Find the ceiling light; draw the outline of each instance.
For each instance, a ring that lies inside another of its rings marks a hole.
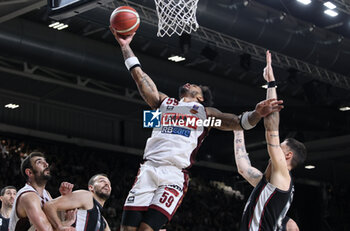
[[[305,168],[308,169],[314,169],[316,167],[313,165],[306,165]]]
[[[65,25],[62,23],[58,23],[60,24],[56,24],[56,25],[52,27],[55,29],[59,28],[60,27]]]
[[[9,103],[11,104],[7,104],[6,103],[5,108],[14,109],[18,108],[20,106],[17,104]]]
[[[332,10],[336,8],[336,5],[335,5],[329,1],[327,3],[326,1],[323,5]]]
[[[340,107],[339,110],[342,111],[346,111],[350,110],[350,107],[346,106],[344,107]]]
[[[338,15],[338,13],[332,10],[328,9],[329,10],[325,10],[324,13],[332,17],[334,17]]]
[[[66,24],[63,25],[57,28],[57,30],[61,30],[67,28],[69,26]]]
[[[296,0],[299,2],[305,5],[307,5],[311,3],[311,0]]]
[[[185,59],[185,58],[180,56],[174,55],[176,56],[172,56],[168,58],[168,60],[176,62],[184,61]]]
[[[57,22],[53,22],[55,23],[51,23],[49,26],[50,28],[55,26],[61,23]]]
[[[265,84],[260,87],[266,89],[269,87],[267,86],[269,85]]]
[[[64,29],[68,27],[68,25],[63,23],[57,22],[53,22],[55,23],[51,23],[48,27],[55,29],[60,30]]]

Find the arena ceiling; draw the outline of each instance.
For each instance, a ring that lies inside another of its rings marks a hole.
[[[134,120],[141,122],[141,109],[146,107],[138,93],[136,87],[124,66],[122,56],[114,39],[108,29],[109,17],[114,8],[123,5],[131,5],[141,14],[141,25],[131,46],[141,61],[144,69],[155,81],[160,91],[176,98],[178,86],[187,82],[201,83],[211,86],[215,96],[216,107],[223,111],[238,113],[251,108],[265,97],[265,90],[260,87],[264,84],[262,76],[265,49],[270,49],[273,54],[273,62],[278,83],[278,94],[285,102],[286,107],[281,114],[281,136],[293,136],[306,142],[310,153],[308,163],[318,166],[314,171],[298,170],[300,175],[307,174],[310,179],[329,180],[329,168],[335,175],[350,166],[350,140],[350,113],[338,110],[344,106],[350,106],[350,28],[349,5],[343,0],[334,1],[338,8],[339,16],[331,18],[323,14],[323,1],[314,0],[310,5],[304,6],[295,0],[271,1],[260,0],[252,1],[230,0],[200,0],[197,13],[200,29],[190,36],[157,37],[157,19],[153,0],[131,1],[105,1],[97,7],[60,21],[70,26],[60,32],[47,26],[56,20],[48,17],[47,2],[42,0],[1,0],[0,5],[0,67],[1,95],[14,95],[18,97],[58,103]],[[232,134],[214,131],[202,148],[199,159],[222,164],[232,163]],[[263,128],[261,123],[256,131],[247,132],[248,150],[256,163],[262,167],[268,158],[265,152]],[[170,62],[166,59],[173,54],[186,56],[186,60],[179,63]]]

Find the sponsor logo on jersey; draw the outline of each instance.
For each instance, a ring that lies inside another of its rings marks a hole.
[[[183,191],[182,187],[181,187],[177,185],[163,185],[166,187],[174,189],[178,191],[183,192]]]
[[[198,112],[199,106],[198,105],[194,105],[190,111],[192,114],[197,114]]]
[[[135,197],[136,196],[129,196],[127,199],[127,203],[134,203]]]
[[[191,133],[191,130],[189,129],[184,128],[180,127],[169,126],[165,126],[163,127],[162,128],[161,133],[172,134],[181,135],[187,137],[189,137]]]
[[[167,106],[167,108],[165,109],[169,110],[173,110],[174,108],[174,106]]]
[[[165,187],[165,190],[170,192],[171,193],[172,193],[176,198],[179,194],[180,193],[173,188]]]

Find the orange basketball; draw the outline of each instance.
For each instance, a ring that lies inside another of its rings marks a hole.
[[[110,25],[115,29],[118,34],[123,35],[129,35],[135,32],[138,28],[140,24],[140,20],[139,15],[136,10],[131,7],[127,6],[122,6],[117,8],[112,12],[112,13],[110,17]]]

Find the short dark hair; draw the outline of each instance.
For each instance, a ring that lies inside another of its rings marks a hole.
[[[5,193],[7,189],[15,189],[15,190],[17,189],[13,186],[7,186],[3,188],[0,192],[0,196],[4,196]]]
[[[45,157],[43,153],[36,151],[35,151],[31,153],[22,161],[21,166],[21,173],[26,180],[28,180],[28,176],[26,175],[25,171],[27,168],[32,169],[33,169],[33,167],[31,163],[31,159],[34,157],[38,157],[37,156],[41,157]]]
[[[90,178],[88,182],[88,186],[93,185],[95,181],[95,178],[98,176],[103,176],[107,178],[109,177],[107,175],[103,173],[98,173],[100,174],[96,174]]]
[[[293,138],[288,138],[285,140],[287,145],[291,150],[293,153],[292,163],[292,168],[295,168],[300,165],[303,164],[306,159],[307,155],[307,151],[305,145],[297,140]]]
[[[199,85],[200,89],[201,88],[203,96],[203,100],[204,99],[202,103],[205,107],[209,107],[213,105],[213,98],[212,93],[209,87],[207,86]]]

